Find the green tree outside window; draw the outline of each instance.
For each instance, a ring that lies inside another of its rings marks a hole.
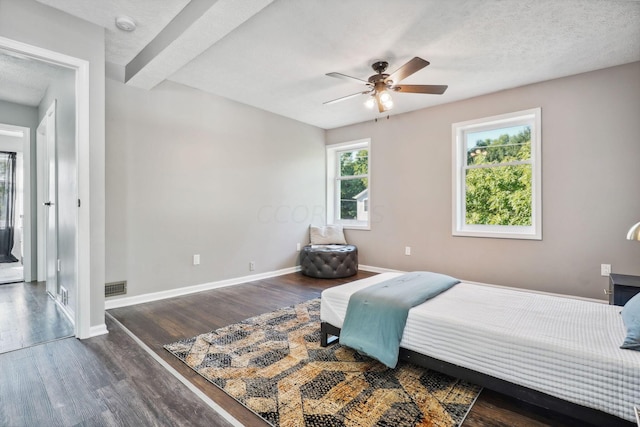
[[[531,154],[531,129],[528,127],[516,133],[510,133],[508,128],[498,138],[477,140],[474,146],[467,150],[467,165],[465,178],[466,192],[466,224],[532,226],[532,175]],[[468,136],[473,139],[473,133]]]
[[[340,153],[339,158],[340,163],[339,168],[340,215],[340,219],[357,219],[357,202],[354,197],[363,191],[368,188],[368,179],[360,177],[363,175],[368,175],[368,150],[364,149],[355,151],[347,151]]]

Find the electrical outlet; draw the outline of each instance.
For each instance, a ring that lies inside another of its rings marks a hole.
[[[65,288],[61,286],[60,289],[60,302],[64,305],[68,305],[68,290]]]
[[[194,254],[193,257],[193,265],[199,265],[200,263],[200,254]]]
[[[300,252],[301,248],[301,244],[299,243],[297,243],[296,246],[296,251]]]
[[[250,261],[249,265],[249,269],[250,271],[254,271],[255,269],[255,263],[254,261]]]
[[[609,264],[601,264],[601,276],[609,276],[611,273],[611,265]]]
[[[410,256],[411,254],[411,247],[407,246],[405,248],[405,255]]]

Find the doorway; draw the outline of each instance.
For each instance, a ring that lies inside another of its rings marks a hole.
[[[99,217],[97,227],[92,228],[92,206],[90,194],[91,170],[92,158],[90,154],[90,66],[89,61],[0,36],[0,50],[7,51],[18,57],[25,58],[36,64],[47,64],[71,72],[70,86],[75,89],[75,97],[67,104],[73,108],[69,110],[58,107],[58,111],[65,111],[69,113],[68,119],[58,119],[58,129],[62,125],[69,127],[70,131],[64,160],[58,159],[58,165],[65,164],[66,173],[58,172],[58,177],[62,177],[65,181],[63,185],[66,189],[63,202],[58,191],[58,213],[65,212],[70,213],[63,221],[59,215],[59,230],[73,231],[73,237],[65,240],[64,245],[59,241],[58,259],[62,259],[60,279],[73,286],[68,292],[69,301],[75,309],[68,314],[74,321],[75,336],[82,339],[108,332],[103,322],[92,327],[92,306],[95,310],[101,295],[91,295],[91,281],[94,264],[101,266],[101,262],[92,258],[92,247],[97,244],[91,240],[92,230],[101,231]],[[25,263],[25,279],[31,270],[35,279],[35,268],[27,269]],[[35,237],[32,237],[33,244],[30,251],[35,259]],[[16,83],[25,80],[16,78]],[[32,209],[32,218],[36,211]],[[35,204],[35,193],[32,197]],[[33,126],[37,127],[37,119]],[[98,188],[98,195],[102,194]]]
[[[29,176],[25,177],[24,156],[25,144],[28,151],[28,129],[11,126],[4,124],[0,124],[0,284],[22,282],[24,278],[24,202],[24,181],[30,182]]]
[[[74,327],[68,316],[46,291],[46,282],[36,282],[36,276],[31,274],[31,267],[35,262],[31,254],[31,235],[35,236],[36,222],[32,221],[31,184],[39,176],[38,169],[31,168],[31,128],[6,124],[0,124],[0,231],[4,232],[5,246],[11,246],[11,250],[0,255],[0,259],[13,262],[0,263],[0,273],[3,280],[0,285],[0,353],[14,350],[73,335]],[[7,205],[9,181],[14,181],[15,193],[13,200],[13,221]],[[13,224],[13,243],[7,242],[7,233],[10,224]],[[12,169],[15,174],[15,179],[11,179]]]
[[[0,284],[3,271],[20,269],[21,275],[12,277],[0,286],[0,353],[75,335],[76,294],[68,295],[77,289],[76,259],[77,217],[76,118],[76,71],[50,63],[41,63],[36,59],[13,54],[0,48],[0,68],[7,73],[23,71],[41,86],[41,91],[35,96],[8,100],[0,99],[0,122],[11,119],[20,123],[29,122],[29,126],[0,125],[0,131],[16,133],[15,147],[3,146],[0,138]],[[61,256],[58,250],[58,213],[60,209],[66,221],[65,246]],[[11,240],[17,245],[15,253],[3,253],[3,242]],[[66,142],[59,153],[56,142],[59,132]],[[59,190],[66,196],[66,204],[58,206]],[[61,117],[57,117],[56,109],[60,99],[63,109]],[[61,190],[58,185],[60,172],[66,174]],[[64,273],[65,287],[60,286],[59,276]],[[4,222],[10,223],[9,216],[13,220],[12,227],[5,226]],[[4,197],[15,188],[14,197]],[[66,120],[61,126],[57,126],[58,119]],[[65,162],[62,168],[58,168],[58,160]]]
[[[22,219],[23,215],[22,202],[22,182],[23,164],[22,153],[15,148],[8,147],[0,139],[0,189],[0,284],[22,282],[24,278],[22,260]]]

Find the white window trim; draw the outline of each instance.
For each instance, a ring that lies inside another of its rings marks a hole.
[[[541,145],[541,108],[536,108],[516,112],[462,122],[452,124],[453,171],[452,212],[452,236],[522,239],[542,240],[542,199],[541,172],[542,168]],[[467,152],[465,135],[469,132],[474,132],[518,125],[530,125],[531,129],[532,198],[532,226],[481,225],[465,223],[466,211],[465,188],[465,165]]]
[[[349,151],[366,148],[368,151],[368,174],[361,177],[368,179],[369,201],[369,210],[371,211],[371,145],[371,139],[365,139],[329,145],[326,146],[326,180],[327,212],[327,224],[336,225],[341,225],[346,229],[351,229],[370,230],[371,216],[370,211],[367,221],[347,220],[338,219],[339,217],[337,210],[340,206],[336,204],[336,198],[338,169],[337,152]]]

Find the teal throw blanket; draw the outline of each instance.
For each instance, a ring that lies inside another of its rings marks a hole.
[[[346,315],[340,335],[339,342],[343,344],[378,360],[390,368],[395,368],[398,360],[399,346],[410,309],[436,296],[457,284],[459,280],[446,275],[429,272],[413,272],[364,288],[352,294],[349,300]]]

